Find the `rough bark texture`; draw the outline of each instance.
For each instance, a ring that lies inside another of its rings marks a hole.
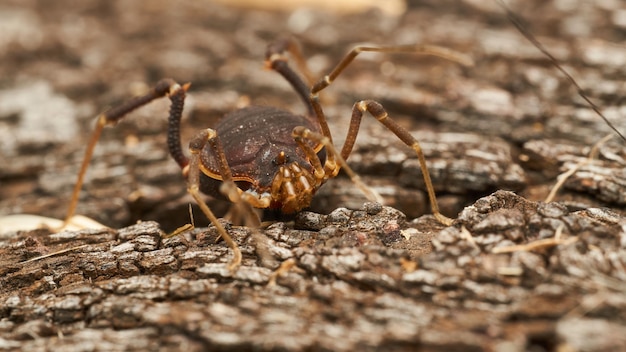
[[[430,43],[467,53],[477,62],[472,68],[434,58],[411,55],[369,55],[359,59],[321,96],[336,142],[341,145],[354,101],[371,98],[379,101],[422,142],[443,212],[456,219],[452,227],[441,227],[430,215],[417,160],[412,151],[372,119],[365,119],[350,164],[385,197],[386,206],[367,203],[350,181],[341,175],[322,186],[310,210],[259,231],[224,222],[244,253],[243,266],[234,274],[225,268],[232,253],[195,209],[196,230],[170,239],[163,235],[188,222],[188,197],[180,170],[167,154],[165,140],[167,101],[159,101],[133,113],[104,134],[92,162],[77,211],[108,225],[111,229],[54,233],[44,230],[0,232],[0,350],[290,350],[398,350],[550,350],[605,351],[626,350],[626,182],[624,145],[614,138],[599,146],[597,157],[577,167],[552,203],[542,203],[559,176],[587,159],[592,146],[611,131],[549,62],[515,30],[495,2],[411,1],[403,14],[395,17],[374,9],[348,14],[324,8],[283,11],[224,6],[210,2],[47,1],[8,1],[0,5],[0,201],[0,216],[25,212],[62,219],[95,115],[166,77],[192,83],[183,124],[185,141],[197,130],[212,126],[223,114],[249,102],[305,111],[294,92],[275,73],[262,68],[265,45],[289,33],[299,39],[312,70],[321,76],[356,42],[383,44]],[[621,132],[626,130],[624,111],[626,51],[620,44],[626,39],[626,8],[622,2],[536,1],[510,3],[529,27],[575,77]],[[211,207],[223,215],[228,205],[210,200]]]

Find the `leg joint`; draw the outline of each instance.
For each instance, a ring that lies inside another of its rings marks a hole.
[[[158,81],[154,88],[154,90],[157,96],[164,96],[167,94],[171,93],[173,87],[178,86],[179,86],[177,82],[172,79],[168,78],[166,78],[159,81]]]
[[[191,153],[198,153],[202,150],[209,140],[215,137],[215,131],[211,129],[205,129],[200,131],[190,140],[189,145],[189,149]]]
[[[355,103],[356,108],[362,112],[367,111],[378,120],[382,121],[388,118],[388,114],[384,108],[381,104],[373,100],[365,100]]]

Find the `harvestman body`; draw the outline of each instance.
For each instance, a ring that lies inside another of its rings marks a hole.
[[[417,53],[437,56],[466,65],[472,65],[472,60],[465,55],[440,47],[424,45],[398,46],[356,46],[330,72],[311,87],[289,66],[286,53],[290,54],[303,71],[304,60],[295,42],[288,39],[271,44],[266,52],[266,65],[286,78],[307,107],[307,115],[297,115],[285,110],[273,107],[253,106],[237,110],[226,115],[215,128],[200,131],[189,143],[189,158],[183,151],[180,135],[180,123],[188,84],[181,85],[171,79],[162,79],[147,93],[101,114],[85,154],[71,200],[66,219],[66,224],[74,213],[86,170],[102,130],[107,125],[113,125],[130,112],[158,98],[167,97],[172,101],[169,114],[168,145],[170,153],[181,168],[188,183],[188,190],[208,218],[235,253],[229,268],[235,269],[241,262],[241,254],[237,246],[206,204],[199,193],[226,198],[238,205],[245,207],[249,222],[259,225],[259,220],[249,208],[274,208],[286,213],[292,213],[308,207],[314,194],[327,180],[336,176],[342,168],[369,200],[380,202],[380,197],[362,182],[346,163],[355,143],[363,113],[368,112],[416,152],[420,163],[433,214],[441,224],[449,224],[453,221],[440,213],[424,156],[418,141],[406,130],[389,117],[381,104],[372,100],[363,100],[354,104],[345,143],[339,151],[334,147],[330,130],[318,98],[319,92],[329,86],[361,52],[402,53]]]

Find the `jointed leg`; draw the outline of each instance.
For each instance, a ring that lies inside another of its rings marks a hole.
[[[330,132],[323,128],[326,124],[326,119],[319,101],[319,92],[328,87],[349,65],[361,52],[398,53],[413,53],[437,56],[468,66],[473,65],[473,60],[466,55],[442,47],[426,45],[401,45],[399,46],[378,47],[372,46],[358,46],[351,50],[329,73],[321,79],[311,88],[310,101],[314,111],[322,127],[322,133],[330,138]],[[359,128],[363,111],[368,111],[405,143],[413,148],[417,155],[421,166],[433,214],[440,222],[447,225],[451,224],[452,220],[442,215],[439,210],[434,191],[423,153],[418,142],[410,133],[388,117],[386,112],[380,104],[372,101],[364,101],[356,104],[353,110],[353,114],[348,134],[340,156],[343,164],[348,157],[354,145]],[[330,168],[334,167],[334,160],[330,159],[326,161]]]
[[[314,78],[308,67],[297,41],[290,37],[288,37],[276,41],[268,46],[266,53],[266,58],[269,68],[273,68],[272,63],[277,60],[285,60],[284,53],[288,52],[295,62],[298,69],[305,77],[308,84],[314,84]]]
[[[266,66],[276,71],[288,81],[300,97],[309,110],[309,114],[313,115],[314,111],[309,101],[310,86],[313,82],[312,76],[307,67],[298,45],[292,38],[277,41],[268,46],[266,54]],[[305,77],[308,82],[303,81],[301,77],[289,65],[286,53],[289,53],[291,57],[296,61],[296,64]]]
[[[126,115],[136,109],[147,104],[156,99],[169,95],[172,100],[172,109],[170,113],[171,116],[178,114],[178,120],[180,120],[180,113],[182,113],[182,106],[184,99],[185,92],[189,86],[188,84],[181,86],[171,79],[163,79],[156,84],[149,92],[142,96],[137,97],[117,107],[111,109],[98,116],[97,123],[84,155],[65,219],[63,228],[69,223],[75,212],[85,175],[95,147],[104,127],[108,125],[113,125]],[[186,162],[186,158],[181,152],[175,155],[175,150],[172,150],[172,155],[176,158],[178,163]]]
[[[191,155],[189,165],[183,170],[187,174],[188,186],[188,191],[194,199],[204,214],[216,228],[219,234],[233,251],[233,257],[228,267],[232,271],[236,270],[241,263],[242,256],[238,246],[222,225],[203,199],[199,190],[200,158],[200,154],[206,143],[214,139],[216,135],[214,130],[209,129],[201,132],[194,137],[190,142],[189,147]],[[221,171],[230,173],[230,169],[226,167]]]
[[[418,141],[404,128],[389,117],[386,111],[380,103],[370,100],[366,100],[355,103],[353,110],[350,127],[346,141],[341,152],[341,157],[346,160],[351,152],[357,135],[359,126],[364,112],[368,112],[393,133],[404,143],[415,151],[419,161],[433,214],[439,222],[446,225],[450,225],[453,220],[440,213],[434,189],[426,163],[425,157]]]
[[[222,145],[220,139],[215,130],[211,129],[207,129],[198,133],[190,142],[190,149],[200,151],[208,144],[211,148],[218,159],[220,168],[220,174],[222,178],[222,184],[219,191],[226,196],[229,200],[239,208],[246,218],[245,225],[255,228],[260,226],[260,219],[254,211],[252,205],[262,208],[269,206],[269,199],[266,205],[259,199],[244,193],[238,188],[233,179],[231,170],[229,165]],[[183,172],[189,172],[185,168]]]
[[[350,64],[361,52],[396,53],[410,53],[431,55],[441,57],[468,66],[473,66],[473,60],[466,55],[446,48],[428,45],[401,45],[384,47],[368,46],[358,46],[351,50],[329,73],[312,86],[309,92],[307,105],[316,118],[321,130],[322,135],[303,128],[294,129],[293,134],[297,141],[301,138],[315,140],[324,144],[328,152],[327,158],[324,166],[326,177],[331,177],[337,174],[342,167],[357,186],[372,200],[380,201],[380,196],[362,183],[358,177],[345,162],[353,148],[359,128],[363,112],[368,111],[407,145],[413,148],[418,156],[431,206],[434,216],[442,223],[448,225],[452,223],[452,219],[446,217],[440,213],[430,175],[426,166],[426,162],[420,144],[409,132],[387,116],[386,110],[379,103],[371,101],[364,101],[357,103],[353,109],[353,114],[346,141],[340,154],[336,152],[332,142],[332,137],[323,110],[319,101],[319,93],[330,85]],[[287,60],[283,53],[289,50],[300,64],[304,63],[299,50],[292,40],[278,41],[269,47],[266,56],[268,66],[278,72],[291,83],[301,97],[306,101],[306,94],[303,80],[287,65]]]
[[[315,96],[321,91],[330,85],[349,65],[360,53],[365,52],[394,53],[409,53],[422,54],[436,56],[468,66],[473,66],[473,60],[466,55],[443,47],[428,45],[400,45],[396,46],[358,46],[354,48],[332,69],[330,73],[318,81],[311,89],[311,95]]]
[[[327,137],[332,145],[332,137],[325,116],[319,103],[317,94],[312,96],[310,88],[293,69],[289,66],[287,57],[284,55],[286,51],[291,53],[299,67],[305,67],[304,61],[297,45],[292,39],[286,39],[272,44],[268,47],[266,55],[266,63],[268,67],[274,70],[284,77],[293,87],[306,105],[309,111],[309,115],[314,118],[319,125],[323,135]],[[334,155],[328,154],[325,167],[327,171],[336,169],[336,163],[334,159]],[[300,69],[305,72],[309,77],[308,69]]]
[[[473,60],[469,57],[461,53],[456,52],[446,48],[428,45],[401,45],[397,46],[378,47],[374,46],[358,46],[354,48],[332,69],[330,73],[321,79],[311,88],[309,97],[310,103],[321,127],[322,134],[332,142],[332,138],[327,124],[325,115],[319,101],[319,92],[328,87],[349,65],[360,53],[365,52],[396,53],[413,53],[437,56],[469,66],[473,65]],[[429,193],[433,210],[437,217],[441,221],[445,223],[449,221],[439,213],[436,203],[432,201],[434,194],[430,186]],[[333,155],[329,155],[326,162],[326,169],[332,169],[336,168],[336,162]],[[348,134],[348,138],[346,142],[351,150],[357,135]],[[358,122],[354,118],[350,128],[358,131]],[[345,160],[350,152],[341,154]],[[400,131],[401,127],[398,126],[393,132]],[[421,148],[417,154],[421,156]],[[426,176],[430,182],[429,176]],[[418,148],[420,144],[416,144]],[[402,131],[406,132],[403,128]]]

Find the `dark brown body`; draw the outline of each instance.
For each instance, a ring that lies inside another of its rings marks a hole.
[[[296,162],[310,173],[314,173],[311,163],[300,148],[294,148],[294,138],[291,133],[298,125],[319,133],[319,125],[311,119],[279,108],[264,106],[251,106],[226,114],[215,129],[220,138],[234,180],[239,188],[245,191],[261,194],[269,193],[275,176],[279,171],[281,165]],[[203,170],[200,181],[200,190],[204,193],[219,198],[225,198],[219,188],[222,183],[219,161],[212,148],[204,148],[201,153],[202,166]],[[321,144],[310,143],[323,164],[325,157],[325,153]],[[284,160],[276,160],[280,152],[284,153]],[[281,208],[281,203],[273,203],[271,208]]]

